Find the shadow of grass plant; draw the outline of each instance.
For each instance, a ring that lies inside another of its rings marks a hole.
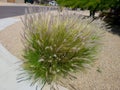
[[[68,13],[62,13],[50,11],[48,12],[43,12],[42,10],[42,12],[36,15],[30,14],[32,15],[26,15],[24,21],[23,19],[24,27],[23,42],[25,47],[23,57],[24,57],[24,61],[22,65],[22,66],[24,70],[27,74],[27,79],[24,80],[32,80],[33,85],[39,82],[41,82],[45,85],[46,83],[51,85],[54,82],[59,82],[59,78],[62,77],[66,77],[70,75],[70,73],[74,72],[74,73],[86,68],[89,65],[95,60],[98,49],[100,36],[99,28],[96,28],[94,24],[90,23],[89,24],[90,20],[86,20],[79,17],[81,16]]]

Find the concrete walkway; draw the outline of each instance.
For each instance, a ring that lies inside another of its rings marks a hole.
[[[1,31],[8,26],[13,24],[19,21],[20,21],[20,19],[10,18],[6,18],[4,19],[0,19],[0,31]]]
[[[28,86],[31,84],[27,82],[23,82],[19,83],[17,81],[17,77],[20,72],[18,69],[21,67],[19,67],[20,63],[17,63],[21,61],[20,60],[16,58],[16,57],[12,55],[0,44],[0,90],[35,90],[35,86],[33,87]]]

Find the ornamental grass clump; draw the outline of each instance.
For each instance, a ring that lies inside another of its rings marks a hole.
[[[42,11],[38,14],[34,14],[26,15],[24,21],[23,19],[24,27],[23,42],[25,47],[23,56],[24,58],[22,66],[24,70],[27,75],[27,79],[32,80],[32,84],[35,84],[41,82],[45,85],[46,83],[52,85],[50,84],[59,82],[59,78],[64,77],[62,78],[69,76],[71,72],[72,73],[78,72],[81,70],[85,69],[89,65],[95,60],[96,56],[95,56],[98,50],[99,41],[100,37],[100,30],[92,23],[90,19],[83,19],[78,15],[73,14],[68,12],[69,13],[64,12],[50,11],[46,12]]]

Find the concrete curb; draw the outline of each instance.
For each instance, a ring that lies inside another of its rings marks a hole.
[[[3,18],[5,19],[0,19],[0,31],[1,31],[5,28],[19,21],[20,21],[20,19],[10,18]]]

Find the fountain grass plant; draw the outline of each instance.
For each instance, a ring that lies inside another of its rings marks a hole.
[[[51,11],[45,12],[47,11],[41,11],[40,13],[35,15],[35,14],[26,15],[24,21],[23,19],[24,27],[23,42],[25,47],[23,56],[24,58],[22,66],[27,76],[25,80],[32,80],[33,85],[37,83],[42,82],[44,87],[46,83],[52,85],[50,84],[59,82],[59,78],[63,77],[64,78],[70,75],[70,73],[75,73],[86,68],[89,65],[96,59],[96,53],[98,52],[98,48],[101,35],[100,29],[96,27],[97,26],[93,24],[90,19],[84,19],[82,18],[78,15],[72,14],[68,12],[63,12]]]

